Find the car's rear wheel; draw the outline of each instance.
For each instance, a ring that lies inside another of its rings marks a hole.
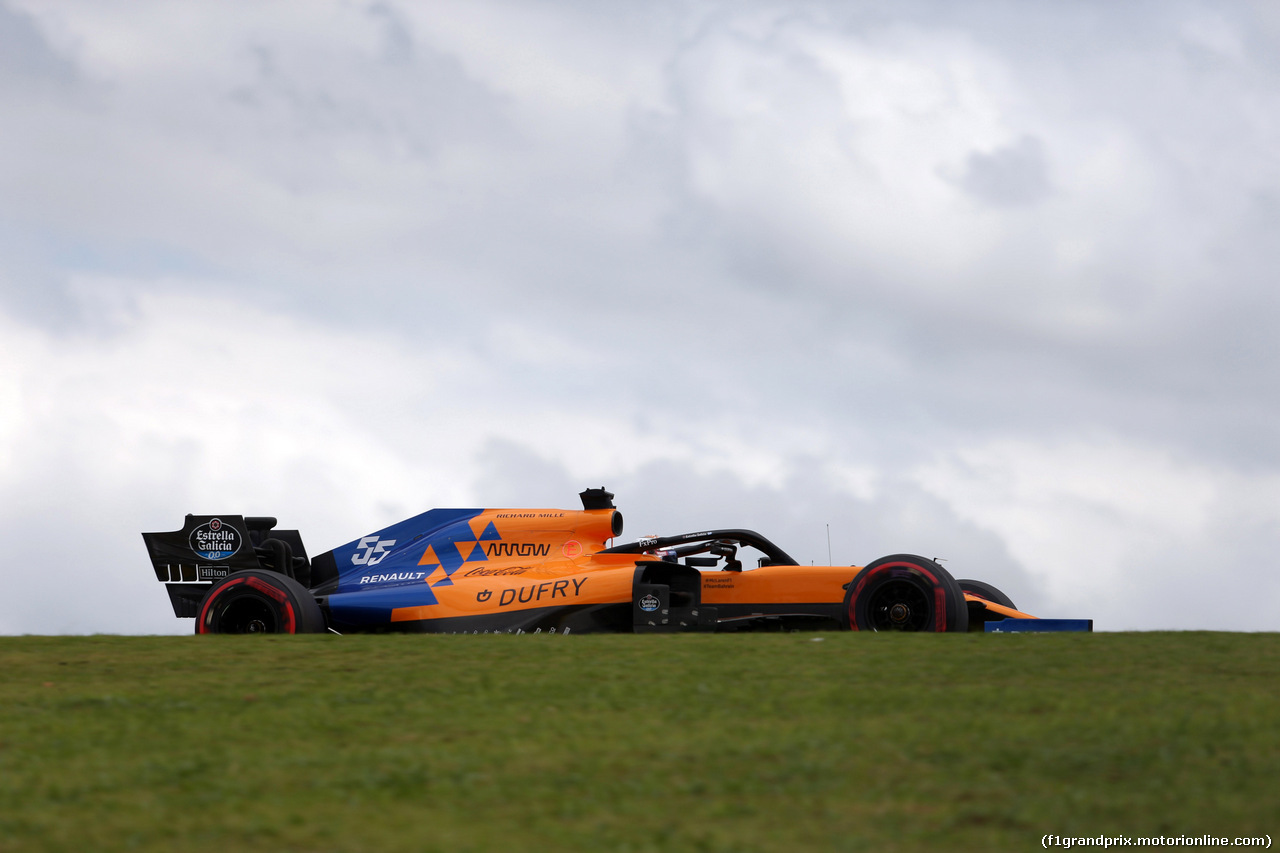
[[[213,585],[200,604],[195,630],[197,634],[213,633],[234,634],[257,633],[316,633],[325,631],[324,617],[316,600],[300,583],[284,575],[260,570],[246,570],[233,573]]]
[[[913,555],[886,556],[869,564],[856,575],[846,591],[844,613],[849,629],[864,631],[894,631],[963,632],[968,630],[968,612],[961,589],[955,579],[936,561]]]
[[[975,595],[985,600],[1016,610],[1018,609],[1009,596],[993,585],[985,582],[969,579],[959,579],[957,582],[963,592]]]

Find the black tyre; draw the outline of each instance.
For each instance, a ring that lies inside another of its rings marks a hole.
[[[845,617],[851,630],[874,631],[893,631],[964,632],[968,630],[968,610],[958,583],[943,567],[933,560],[913,555],[893,555],[876,560],[863,568],[849,585],[845,598]]]
[[[195,630],[197,634],[213,633],[232,634],[255,633],[316,633],[325,631],[324,617],[317,602],[307,589],[291,578],[277,573],[259,570],[247,570],[233,573],[213,585],[200,604]]]
[[[959,579],[957,582],[963,592],[975,595],[988,601],[1016,610],[1018,609],[1011,599],[998,588],[986,582],[968,579]]]

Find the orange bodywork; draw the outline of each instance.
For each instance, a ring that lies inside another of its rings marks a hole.
[[[430,543],[422,549],[417,565],[430,568],[420,581],[432,587],[436,603],[393,608],[391,622],[475,616],[562,605],[622,604],[631,602],[636,564],[657,559],[645,554],[601,554],[613,535],[613,510],[489,509],[467,521],[476,541],[467,552],[465,564],[448,576],[448,585],[440,585],[447,575]],[[742,571],[701,571],[701,599],[708,606],[762,602],[777,604],[839,603],[857,567],[772,566]],[[499,532],[500,540],[486,541],[481,537],[487,528]]]
[[[478,615],[567,604],[584,605],[629,601],[635,560],[594,556],[613,535],[613,510],[494,509],[483,511],[468,522],[477,540],[463,566],[448,577],[449,585],[439,585],[447,577],[438,555],[429,543],[417,564],[434,568],[421,580],[432,586],[437,604],[392,609],[391,622]],[[484,541],[484,530],[500,531],[501,540]]]
[[[1037,619],[1040,618],[1023,612],[991,601],[976,595],[969,593],[964,593],[966,602],[976,602],[980,603],[988,610],[1007,618],[1028,619]]]
[[[393,608],[391,622],[475,616],[563,605],[621,604],[631,602],[636,562],[656,559],[650,555],[600,554],[612,537],[611,510],[572,511],[548,509],[520,510],[496,509],[484,511],[468,522],[477,539],[472,551],[484,561],[470,561],[450,576],[448,586],[438,585],[445,576],[438,557],[428,544],[417,564],[434,567],[421,581],[433,586],[436,604]],[[768,604],[842,603],[847,583],[860,571],[860,566],[809,566],[785,565],[734,571],[719,569],[701,571],[701,601],[706,606]],[[1003,616],[1028,619],[1035,617],[966,593],[965,600],[980,602],[988,609]],[[501,532],[501,542],[480,542],[480,536],[491,525]]]
[[[858,571],[858,567],[770,566],[742,571],[702,571],[702,601],[708,605],[762,602],[790,604],[830,602],[842,602],[845,587]]]

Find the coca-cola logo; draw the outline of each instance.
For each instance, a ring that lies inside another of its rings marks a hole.
[[[220,519],[214,518],[194,529],[190,535],[189,544],[192,551],[200,558],[215,561],[229,558],[239,551],[242,543],[242,537],[234,527],[223,523]]]

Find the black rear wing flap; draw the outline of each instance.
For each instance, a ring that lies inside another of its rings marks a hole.
[[[176,617],[195,618],[201,600],[214,583],[236,571],[251,569],[275,571],[292,577],[308,587],[312,587],[313,571],[299,532],[295,530],[275,530],[276,518],[234,515],[188,515],[179,531],[142,534],[158,581],[165,583]]]

